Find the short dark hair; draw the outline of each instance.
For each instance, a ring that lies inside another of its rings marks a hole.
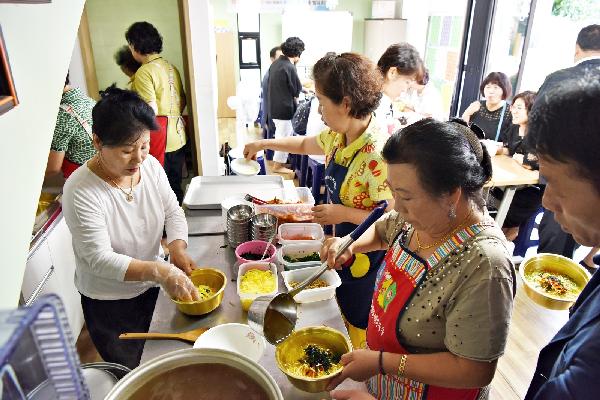
[[[415,74],[417,81],[420,81],[422,77],[424,67],[423,62],[416,48],[408,43],[397,43],[389,46],[377,62],[377,65],[384,76],[391,67],[396,67],[399,73],[403,75],[411,75]]]
[[[270,53],[270,58],[275,58],[276,54],[278,50],[281,50],[281,48],[280,46],[276,46],[271,49],[269,55]]]
[[[508,98],[512,95],[512,86],[506,74],[499,72],[490,72],[482,82],[480,86],[480,92],[481,96],[484,96],[484,89],[486,85],[491,84],[496,84],[502,89],[503,93],[502,99],[504,100]]]
[[[138,70],[141,64],[134,59],[128,46],[124,45],[114,54],[114,58],[117,64],[118,65],[134,73]]]
[[[134,143],[140,136],[144,130],[157,130],[158,126],[155,121],[155,114],[152,108],[133,91],[118,89],[113,85],[101,92],[101,99],[97,102],[92,111],[92,130],[98,137],[104,146],[119,146]]]
[[[428,69],[424,67],[423,70],[422,76],[418,82],[419,85],[423,85],[424,86],[428,84],[430,79],[429,71]]]
[[[382,94],[383,79],[373,62],[364,56],[354,53],[343,53],[339,55],[329,52],[314,65],[312,72],[316,88],[336,104],[340,104],[345,96],[350,99],[350,116],[361,119],[369,115],[378,107]]]
[[[430,118],[426,118],[410,125],[392,134],[384,146],[382,153],[384,160],[389,164],[409,164],[415,167],[419,178],[425,190],[433,197],[437,197],[450,193],[458,188],[482,210],[485,206],[485,201],[483,197],[483,185],[491,179],[492,173],[491,159],[485,147],[481,145],[476,136],[466,125],[456,122],[441,122]]]
[[[592,24],[583,28],[578,34],[576,43],[582,50],[587,51],[600,51],[600,25],[596,24]]]
[[[530,113],[536,97],[536,92],[530,91],[523,91],[513,97],[512,104],[514,104],[517,99],[520,99],[524,102],[526,109],[528,115]]]
[[[283,54],[287,57],[299,57],[305,49],[305,44],[300,38],[296,37],[288,37],[286,41],[282,43],[280,47]]]
[[[162,52],[163,41],[162,37],[156,28],[152,24],[145,22],[137,22],[131,25],[125,33],[125,37],[128,43],[131,44],[136,51],[143,55]]]
[[[600,126],[600,84],[597,71],[589,71],[577,78],[564,81],[540,95],[536,100],[529,118],[529,133],[539,155],[548,157],[559,162],[568,163],[575,166],[578,171],[595,186],[596,190],[600,193],[600,159],[597,152],[600,147],[600,135],[598,130]]]

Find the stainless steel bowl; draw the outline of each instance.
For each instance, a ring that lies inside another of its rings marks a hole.
[[[164,354],[145,363],[136,368],[119,381],[115,387],[110,391],[105,400],[124,400],[141,396],[138,392],[144,385],[155,382],[161,385],[166,384],[163,380],[167,373],[175,368],[200,364],[223,364],[239,370],[256,382],[268,394],[268,400],[284,400],[283,396],[275,381],[263,367],[246,357],[236,353],[220,349],[205,349],[185,349]],[[193,385],[197,388],[198,393],[202,393],[202,388],[212,383],[202,380],[203,376],[199,374],[193,381],[189,380],[178,382],[179,385]],[[162,398],[166,399],[175,398],[175,392],[170,395],[166,395]]]
[[[542,270],[563,274],[572,279],[579,287],[581,291],[590,280],[590,275],[587,270],[577,263],[565,257],[556,254],[540,253],[524,260],[521,264],[519,269],[519,273],[524,284],[525,291],[528,297],[538,304],[546,308],[556,310],[564,310],[570,308],[576,299],[566,299],[555,296],[535,288],[533,284],[525,277],[535,271]]]

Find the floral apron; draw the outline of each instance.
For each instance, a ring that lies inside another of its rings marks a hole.
[[[408,234],[408,226],[403,227],[386,253],[382,267],[375,286],[367,331],[367,344],[371,350],[391,352],[399,354],[410,354],[398,340],[398,327],[407,303],[409,303],[419,287],[427,280],[426,273],[469,239],[488,227],[489,223],[482,222],[463,229],[443,244],[425,261],[405,246]],[[400,399],[405,400],[475,400],[481,389],[456,389],[427,385],[411,379],[399,377],[395,374],[378,375],[367,381],[368,391],[380,400]]]

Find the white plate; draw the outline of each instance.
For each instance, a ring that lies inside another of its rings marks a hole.
[[[250,160],[243,158],[238,158],[231,161],[231,168],[233,172],[237,175],[242,176],[253,176],[257,175],[260,171],[260,166],[258,162],[254,160]]]
[[[253,330],[248,325],[237,323],[228,323],[211,328],[201,335],[200,335],[192,347],[197,348],[210,348],[228,350],[247,357],[256,362],[261,358],[264,352],[266,345],[265,339]]]

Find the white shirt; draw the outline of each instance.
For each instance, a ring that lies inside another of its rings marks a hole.
[[[311,100],[309,115],[307,123],[306,132],[306,137],[319,135],[323,130],[328,129],[324,122],[323,122],[318,110],[319,108],[319,102],[316,96]],[[324,164],[326,159],[325,155],[309,155],[309,157],[322,164]]]
[[[72,235],[72,243],[76,261],[75,284],[79,292],[88,297],[101,300],[111,300],[132,298],[155,286],[155,282],[124,281],[125,274],[132,259],[147,261],[159,261],[160,242],[165,224],[168,242],[179,239],[187,241],[188,229],[184,213],[177,203],[176,197],[169,185],[164,169],[154,157],[149,154],[140,167],[141,180],[133,189],[134,200],[128,203],[122,191],[108,184],[89,169],[86,163],[75,171],[65,183],[62,206],[65,218]]]

